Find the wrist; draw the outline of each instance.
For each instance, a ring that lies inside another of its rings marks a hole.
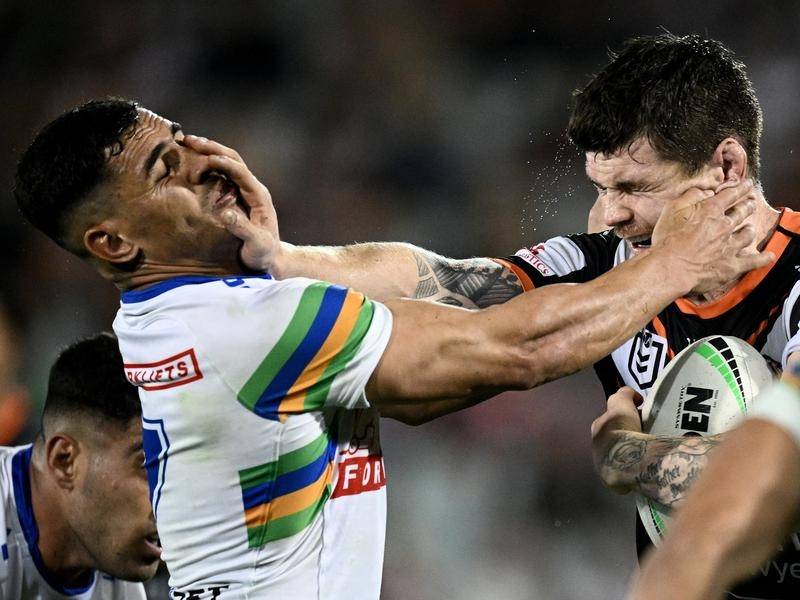
[[[276,279],[284,279],[292,276],[292,266],[293,259],[297,252],[297,247],[287,242],[281,241],[278,246],[275,252],[269,256],[269,259],[264,261],[261,268]]]
[[[643,258],[651,262],[651,267],[654,271],[657,284],[665,286],[665,291],[673,299],[688,295],[701,280],[700,274],[696,272],[691,262],[682,258],[679,251],[670,242],[666,241],[654,248]]]
[[[614,429],[600,435],[595,440],[595,466],[604,485],[615,493],[624,494],[632,490],[635,480],[635,475],[638,471],[638,461],[636,457],[642,453],[639,441],[629,437],[630,431]]]

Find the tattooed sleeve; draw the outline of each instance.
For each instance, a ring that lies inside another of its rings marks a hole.
[[[501,265],[489,259],[479,258],[460,260],[448,259],[427,251],[417,249],[414,253],[418,274],[418,283],[414,294],[414,298],[434,300],[442,303],[469,308],[481,308],[502,303],[523,292],[523,288],[517,277]]]

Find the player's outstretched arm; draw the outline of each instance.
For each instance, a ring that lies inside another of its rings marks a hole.
[[[244,241],[240,254],[243,263],[251,269],[270,272],[275,278],[282,279],[299,276],[328,281],[358,290],[375,300],[384,301],[395,298],[417,298],[470,308],[480,308],[504,302],[524,291],[516,275],[500,264],[485,258],[451,259],[406,243],[367,243],[344,246],[296,246],[280,241],[277,217],[269,191],[250,171],[239,154],[234,150],[216,142],[187,134],[183,142],[195,150],[208,156],[208,166],[226,174],[235,182],[248,209],[248,214],[239,206],[225,207],[219,217],[229,231]]]
[[[753,231],[739,226],[754,207],[748,202],[741,202],[750,192],[749,186],[739,185],[698,203],[702,193],[695,190],[687,193],[684,206],[691,209],[682,215],[668,210],[662,216],[661,237],[650,252],[624,264],[592,282],[578,285],[555,285],[533,291],[482,311],[470,311],[410,300],[387,302],[395,317],[392,339],[370,383],[370,399],[385,404],[483,396],[503,390],[528,388],[574,372],[603,357],[635,333],[670,302],[693,289],[708,289],[745,271],[770,262],[770,255],[739,255],[753,240]]]
[[[658,436],[642,433],[640,419],[636,406],[642,399],[632,388],[624,387],[608,399],[606,412],[592,423],[592,445],[595,467],[605,486],[616,493],[623,494],[635,491],[667,507],[674,507],[680,504],[699,474],[706,466],[710,453],[720,442],[722,436],[696,437],[678,437]]]
[[[301,276],[329,281],[358,290],[372,298],[381,301],[399,298],[420,299],[468,308],[482,308],[503,303],[525,290],[515,274],[495,261],[485,258],[451,259],[407,243],[395,242],[372,242],[339,247],[299,246],[283,243],[270,268],[273,275],[280,279]]]

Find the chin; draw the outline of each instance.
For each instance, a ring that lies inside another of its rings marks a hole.
[[[156,560],[148,563],[143,563],[122,565],[112,570],[100,568],[102,570],[119,579],[136,582],[145,582],[152,578],[157,572],[160,561]]]

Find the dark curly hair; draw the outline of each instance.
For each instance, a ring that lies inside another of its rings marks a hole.
[[[43,128],[20,158],[15,177],[14,194],[19,208],[28,221],[60,245],[78,254],[84,254],[83,248],[69,248],[64,229],[66,219],[107,175],[107,156],[122,151],[123,134],[131,129],[138,119],[137,104],[130,100],[111,98],[88,102],[61,115]]]
[[[595,75],[583,89],[576,91],[568,129],[569,138],[583,151],[614,153],[644,136],[661,158],[681,163],[688,174],[694,174],[709,161],[719,143],[727,137],[733,137],[742,144],[749,158],[749,175],[758,182],[760,173],[759,147],[762,130],[762,112],[744,66],[723,43],[693,35],[680,37],[668,34],[630,39],[602,71]]]

